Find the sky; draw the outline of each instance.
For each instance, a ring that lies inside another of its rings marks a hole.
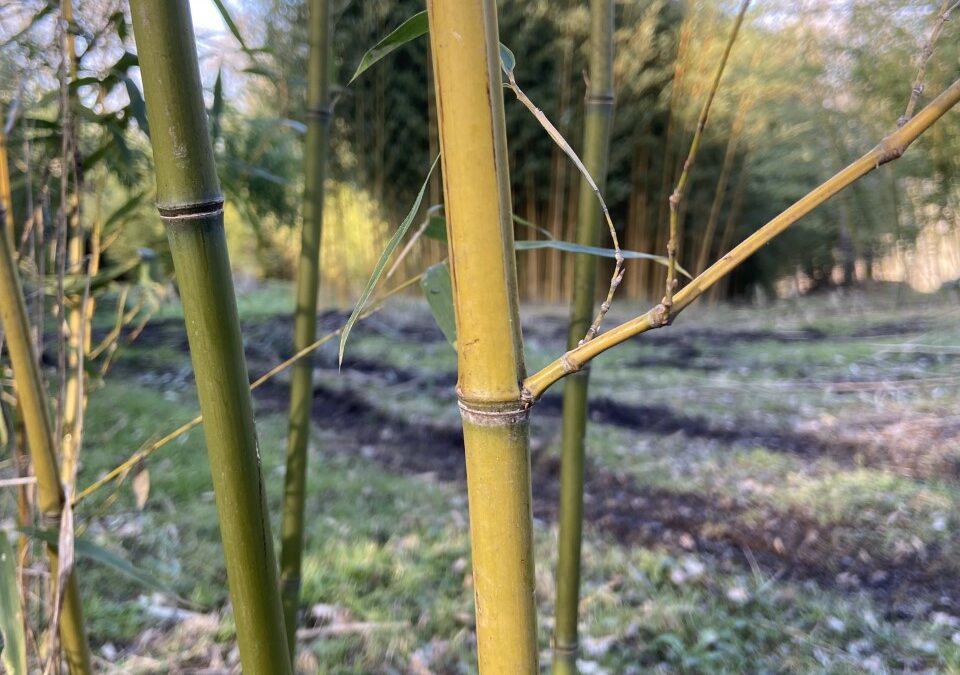
[[[225,26],[215,5],[213,0],[191,0],[190,4],[195,27],[207,31],[224,30]]]

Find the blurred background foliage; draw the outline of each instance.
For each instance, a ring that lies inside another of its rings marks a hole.
[[[894,127],[907,104],[919,54],[941,1],[849,0],[757,0],[736,47],[711,118],[684,205],[681,263],[699,269],[872,145]],[[201,63],[223,187],[228,199],[227,221],[238,276],[254,280],[294,275],[301,189],[306,59],[306,9],[303,0],[226,2],[239,32],[199,30]],[[412,202],[438,149],[427,39],[407,45],[345,87],[365,50],[422,7],[422,0],[345,0],[335,8],[336,102],[329,195],[322,256],[326,298],[348,304],[354,298],[383,245]],[[736,272],[719,292],[728,297],[801,293],[837,285],[904,282],[925,291],[960,276],[960,117],[950,113],[900,163],[883,169],[806,219]],[[616,107],[607,198],[626,248],[663,254],[666,245],[667,197],[676,180],[710,76],[729,29],[735,3],[724,0],[625,0],[617,3]],[[126,260],[145,246],[160,252],[158,270],[166,269],[163,235],[152,208],[152,177],[128,7],[120,0],[86,0],[77,6],[80,96],[77,162],[83,173],[83,218],[113,227],[107,259]],[[0,8],[0,91],[12,177],[14,223],[19,231],[57,211],[61,143],[57,3],[27,0]],[[589,15],[585,3],[570,0],[501,2],[500,38],[516,53],[519,84],[577,148],[580,144]],[[533,119],[507,92],[507,116],[515,213],[561,239],[572,239],[579,176]],[[529,300],[559,301],[566,296],[572,261],[556,250],[520,252],[521,293]],[[960,74],[960,45],[955,24],[948,23],[929,65],[922,104]],[[648,262],[631,262],[624,288],[634,298],[660,297],[663,269]],[[424,240],[404,263],[410,275],[445,256],[442,243]],[[433,178],[426,206],[442,202],[440,177]],[[546,236],[518,224],[518,240]]]

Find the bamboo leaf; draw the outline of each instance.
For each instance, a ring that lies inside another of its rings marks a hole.
[[[376,63],[398,48],[428,33],[429,29],[428,16],[425,10],[408,19],[364,54],[357,69],[348,84],[352,84],[360,75]]]
[[[211,142],[215,145],[221,134],[221,119],[224,107],[222,75],[222,68],[219,68],[213,91],[213,101],[209,117],[211,121]]]
[[[439,161],[439,155],[433,162],[411,210],[403,220],[397,231],[389,241],[378,262],[341,334],[339,349],[338,364],[342,365],[343,358],[346,342],[353,327],[373,292],[390,258],[395,251],[406,234],[419,210],[430,179]]]
[[[136,121],[141,131],[148,137],[150,135],[145,103],[144,99],[136,83],[129,77],[124,77],[124,82],[130,101],[127,107],[128,112]]]
[[[423,232],[423,236],[446,243],[447,239],[446,221],[444,217],[434,215],[429,217],[427,225]]]
[[[422,234],[429,238],[443,242],[447,242],[446,220],[444,216],[431,215],[427,225]],[[544,236],[549,240],[555,239],[549,231],[513,213],[512,217],[513,221],[520,226],[529,228],[538,232]]]
[[[232,18],[229,11],[222,0],[213,0],[222,18],[230,31],[238,41],[244,51],[250,51],[241,34],[238,27]]]
[[[24,619],[20,602],[16,561],[14,551],[5,532],[0,532],[0,635],[3,639],[3,650],[0,658],[7,673],[11,675],[27,675],[26,641],[24,631]]]
[[[453,299],[452,282],[448,265],[444,262],[432,266],[425,271],[421,280],[421,286],[434,318],[437,324],[455,351],[457,347],[457,335]]]
[[[508,76],[512,75],[516,65],[516,58],[512,51],[505,45],[501,42],[499,45],[500,58],[501,62],[501,67]]]
[[[155,575],[139,569],[122,556],[86,538],[76,537],[74,547],[75,556],[101,564],[119,573],[147,589],[157,591],[173,597],[177,597],[176,593],[157,579]],[[59,537],[57,531],[28,527],[16,528],[24,534],[52,546],[58,546]]]
[[[578,253],[613,259],[616,259],[616,251],[612,249],[582,245],[571,242],[552,240],[521,240],[515,242],[515,250],[522,251],[544,249],[554,249],[569,253]],[[665,266],[669,264],[668,258],[664,256],[620,249],[624,259],[637,259],[650,260]],[[678,266],[678,271],[688,278],[692,278],[688,272]]]
[[[534,230],[544,235],[549,240],[553,240],[554,238],[552,234],[546,229],[537,225],[536,224],[521,217],[513,213],[512,217],[513,221],[517,224]]]

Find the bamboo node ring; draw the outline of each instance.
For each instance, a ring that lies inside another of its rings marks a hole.
[[[509,407],[502,409],[475,407],[461,400],[458,405],[463,419],[477,426],[492,427],[511,426],[519,422],[525,421],[529,415],[529,408],[522,400],[514,403]]]

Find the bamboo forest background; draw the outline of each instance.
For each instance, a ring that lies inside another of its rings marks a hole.
[[[855,156],[901,115],[936,2],[806,0],[802,2],[760,1],[741,35],[714,109],[683,208],[680,262],[695,272]],[[324,293],[343,305],[353,301],[387,240],[415,197],[438,146],[427,41],[409,44],[346,88],[364,50],[422,7],[418,0],[341,2],[335,8],[335,112],[322,268]],[[201,66],[228,210],[226,216],[234,266],[246,278],[290,278],[296,268],[306,61],[306,8],[304,2],[255,0],[231,7],[240,41],[229,31],[199,31]],[[926,292],[960,276],[960,188],[960,120],[948,115],[896,169],[886,167],[808,218],[737,271],[719,291],[728,297],[787,295],[847,283],[905,281]],[[667,202],[693,132],[697,113],[732,18],[732,3],[718,1],[634,0],[616,3],[616,100],[607,197],[625,249],[661,253],[666,250]],[[158,254],[154,276],[169,268],[165,239],[152,211],[149,149],[125,2],[94,0],[78,3],[75,30],[83,47],[79,61],[78,168],[83,174],[83,209],[108,227],[105,260],[121,264],[147,245]],[[53,184],[61,149],[55,13],[47,2],[29,0],[0,10],[0,66],[11,156],[13,223],[27,223],[32,209],[55,214],[59,196]],[[518,81],[576,148],[580,143],[589,18],[586,4],[566,0],[501,2],[501,36],[516,54]],[[530,115],[508,95],[507,115],[517,239],[573,239],[579,175]],[[568,296],[572,261],[555,249],[519,253],[522,298],[557,302]],[[944,39],[927,71],[927,87],[937,92],[954,77],[960,53],[960,42]],[[660,292],[662,267],[634,261],[623,284],[629,298],[654,298]],[[429,240],[405,259],[409,274],[445,256],[443,243]],[[441,201],[439,176],[433,177],[424,209]]]

